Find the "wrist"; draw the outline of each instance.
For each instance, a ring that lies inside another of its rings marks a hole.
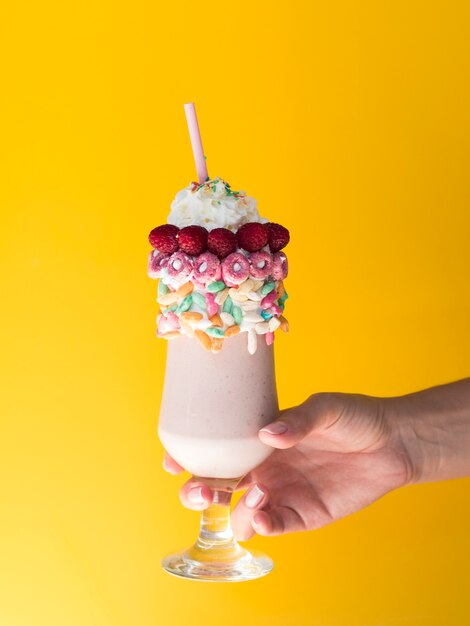
[[[410,469],[409,483],[418,483],[470,476],[470,379],[436,387],[399,397],[387,399],[391,422],[408,460]]]

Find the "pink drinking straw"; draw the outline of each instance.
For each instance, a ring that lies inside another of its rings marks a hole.
[[[184,106],[190,137],[199,183],[204,183],[208,177],[207,167],[206,166],[202,144],[197,118],[195,107],[194,103],[186,103]]]

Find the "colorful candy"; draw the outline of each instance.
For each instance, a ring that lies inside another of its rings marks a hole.
[[[249,258],[250,269],[250,273],[253,278],[263,280],[271,274],[272,264],[272,256],[268,252],[260,251],[251,254]]]
[[[248,261],[244,254],[235,252],[225,258],[222,263],[222,274],[224,281],[227,285],[238,285],[248,278],[250,266]]]
[[[273,256],[272,276],[276,280],[283,280],[287,277],[288,273],[288,263],[286,255],[282,252],[276,252]]]
[[[186,254],[182,252],[174,252],[170,257],[168,261],[167,270],[169,276],[174,279],[183,280],[190,276],[193,270],[193,260]]]
[[[194,262],[194,278],[203,285],[207,285],[220,280],[221,274],[221,267],[219,259],[213,254],[209,252],[205,252],[197,257]]]

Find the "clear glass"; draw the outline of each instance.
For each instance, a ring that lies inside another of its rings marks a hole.
[[[204,350],[196,340],[184,336],[170,341],[168,347],[164,388],[159,421],[159,436],[167,451],[187,470],[210,486],[213,492],[213,505],[203,512],[199,537],[192,547],[180,553],[166,557],[163,561],[163,568],[171,574],[193,579],[211,581],[242,581],[260,577],[271,571],[273,564],[269,557],[243,549],[234,539],[230,524],[230,504],[232,493],[243,476],[268,457],[273,450],[258,439],[258,430],[279,416],[275,379],[273,346],[267,346],[262,335],[258,339],[258,349],[254,355],[248,354],[245,333],[225,340],[222,350],[217,355]]]

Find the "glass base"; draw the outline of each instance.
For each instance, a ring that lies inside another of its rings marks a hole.
[[[184,578],[209,582],[239,582],[257,579],[269,573],[273,568],[273,562],[268,556],[254,551],[250,552],[242,548],[237,543],[234,547],[237,552],[230,558],[217,560],[213,554],[208,558],[204,558],[197,545],[184,552],[168,556],[162,560],[163,569],[173,575]]]

